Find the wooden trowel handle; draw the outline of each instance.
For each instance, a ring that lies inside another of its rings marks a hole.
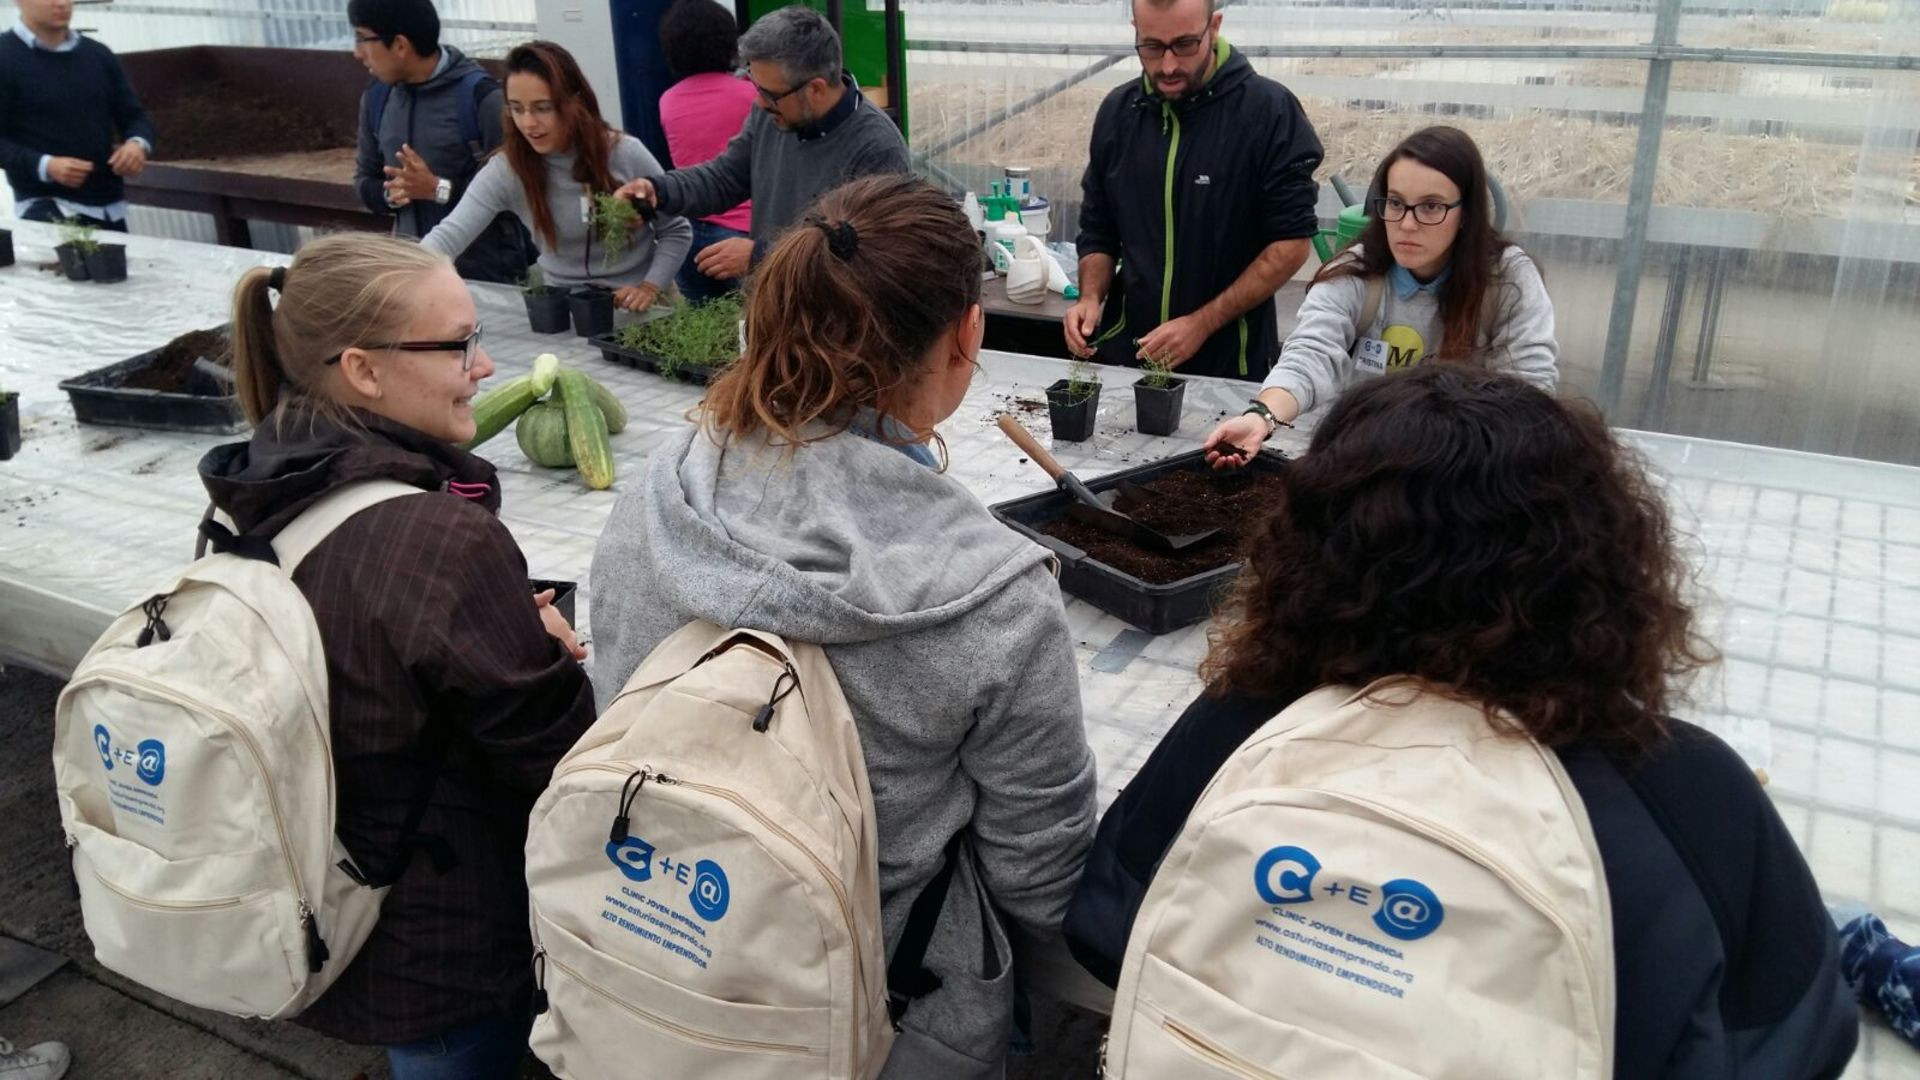
[[[1038,464],[1056,483],[1067,470],[1044,449],[1015,417],[1008,413],[1003,413],[998,417],[997,424],[1010,440]]]

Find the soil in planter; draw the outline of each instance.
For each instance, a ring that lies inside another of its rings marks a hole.
[[[1215,538],[1175,555],[1152,552],[1135,545],[1130,539],[1064,516],[1039,527],[1038,531],[1080,548],[1096,560],[1152,584],[1167,584],[1237,561],[1242,543],[1265,517],[1277,498],[1282,477],[1276,474],[1244,472],[1215,475],[1185,470],[1160,474],[1141,485],[1156,497],[1145,505],[1123,494],[1116,502],[1116,509],[1170,536],[1218,528],[1223,531]]]
[[[349,123],[323,112],[312,111],[297,101],[244,92],[223,82],[196,89],[148,110],[158,138],[157,161],[202,160],[305,152],[353,146],[356,133]]]
[[[128,376],[122,385],[126,387],[176,393],[192,393],[189,378],[196,360],[203,356],[223,365],[230,365],[230,345],[226,334],[211,330],[198,330],[181,335],[166,345],[154,363]]]

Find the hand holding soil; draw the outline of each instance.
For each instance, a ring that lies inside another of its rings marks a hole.
[[[384,170],[388,178],[386,185],[389,204],[399,206],[414,200],[434,200],[438,179],[417,152],[408,145],[403,145],[395,156],[400,166],[386,166]]]
[[[651,181],[645,178],[641,178],[629,182],[619,188],[613,193],[616,198],[636,198],[651,206],[658,206],[658,195]]]
[[[147,153],[143,145],[138,141],[128,140],[118,147],[109,160],[109,166],[115,174],[125,178],[137,178],[143,170],[147,161]]]
[[[724,280],[733,280],[745,277],[750,267],[754,242],[745,238],[730,238],[708,246],[696,255],[696,265],[699,271],[709,277]]]
[[[1221,422],[1208,437],[1204,445],[1207,452],[1207,461],[1215,469],[1233,469],[1244,465],[1258,454],[1267,437],[1268,425],[1264,418],[1253,414],[1243,414]]]
[[[1067,346],[1073,355],[1084,358],[1090,358],[1095,352],[1090,342],[1097,333],[1102,314],[1102,302],[1100,298],[1083,296],[1076,302],[1063,319],[1063,325]]]
[[[660,289],[649,282],[636,286],[625,286],[616,289],[614,293],[615,304],[619,309],[634,312],[646,311],[657,301]]]
[[[90,162],[79,158],[56,156],[50,159],[48,166],[48,176],[56,183],[69,188],[76,188],[85,182],[94,165]]]

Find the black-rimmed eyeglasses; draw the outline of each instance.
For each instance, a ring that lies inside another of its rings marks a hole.
[[[1199,53],[1206,42],[1206,34],[1178,38],[1171,42],[1162,42],[1151,40],[1136,43],[1135,52],[1142,60],[1153,61],[1161,59],[1169,52],[1180,58],[1189,58]]]
[[[777,105],[780,101],[804,88],[808,84],[804,82],[779,92],[771,91],[749,80],[759,96],[767,105],[772,106]]]
[[[1444,221],[1450,211],[1463,205],[1464,200],[1447,203],[1428,201],[1410,205],[1392,196],[1372,198],[1371,208],[1376,216],[1387,222],[1400,222],[1411,211],[1417,223],[1425,225],[1437,225]]]
[[[404,341],[366,344],[358,347],[369,350],[388,350],[406,352],[460,352],[462,356],[461,370],[466,373],[471,370],[482,340],[482,330],[478,327],[464,339],[433,341]],[[329,365],[338,363],[343,358],[343,352],[334,355],[324,362]]]

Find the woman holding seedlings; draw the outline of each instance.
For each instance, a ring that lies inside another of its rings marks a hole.
[[[1014,1006],[1006,917],[1035,934],[1055,936],[1091,834],[1095,770],[1084,734],[1071,636],[1045,551],[1002,528],[964,486],[944,475],[936,426],[956,412],[970,384],[983,335],[980,245],[956,202],[907,174],[857,180],[825,195],[761,263],[746,305],[746,354],[709,388],[692,427],[653,454],[645,481],[619,500],[593,559],[594,623],[603,700],[611,700],[654,647],[690,620],[758,628],[823,645],[853,710],[876,804],[882,910],[893,943],[914,901],[945,864],[950,839],[959,839],[949,893],[925,960],[942,983],[908,1010],[883,1076],[953,1080],[1002,1076]]]
[[[1513,377],[1444,363],[1353,388],[1334,405],[1302,457],[1282,471],[1283,489],[1256,538],[1202,670],[1209,689],[1192,703],[1107,812],[1065,925],[1075,956],[1109,985],[1135,960],[1128,941],[1151,884],[1193,840],[1190,812],[1233,836],[1229,809],[1253,790],[1313,789],[1336,769],[1352,770],[1375,811],[1334,800],[1314,801],[1317,861],[1276,877],[1285,894],[1275,902],[1235,863],[1232,878],[1254,911],[1351,912],[1365,939],[1398,947],[1446,924],[1459,938],[1420,954],[1427,994],[1477,993],[1497,983],[1516,987],[1515,1016],[1527,1015],[1526,994],[1553,993],[1531,952],[1472,918],[1493,908],[1489,892],[1465,889],[1465,874],[1442,870],[1413,885],[1434,900],[1389,909],[1382,897],[1409,883],[1348,875],[1372,854],[1416,851],[1373,826],[1423,813],[1457,824],[1455,848],[1505,853],[1523,843],[1553,866],[1580,868],[1567,886],[1608,900],[1613,972],[1613,1075],[1624,1080],[1698,1076],[1835,1077],[1858,1038],[1857,1010],[1841,977],[1833,927],[1795,842],[1745,763],[1712,733],[1672,717],[1683,677],[1711,661],[1686,600],[1688,572],[1660,494],[1591,408],[1556,400]],[[1554,791],[1554,810],[1519,816],[1488,814],[1487,764]],[[1506,960],[1508,979],[1482,966],[1473,987],[1451,983],[1447,949]],[[1363,711],[1312,702],[1288,715],[1276,715],[1321,687],[1370,688]],[[1255,756],[1222,768],[1251,737],[1276,753],[1256,784],[1235,785]],[[1278,999],[1257,1007],[1263,1016],[1325,1030],[1309,1009]],[[1406,1032],[1382,1031],[1370,1051],[1407,1066]],[[1571,803],[1581,808],[1589,843],[1547,826]],[[1499,1022],[1460,1037],[1513,1040]],[[1547,756],[1557,759],[1568,784],[1548,777]],[[1255,852],[1281,839],[1248,836]]]
[[[448,259],[408,241],[343,233],[307,243],[289,268],[248,270],[235,289],[232,338],[237,397],[255,430],[249,441],[216,447],[200,463],[202,481],[245,545],[271,539],[306,507],[343,484],[389,478],[421,490],[360,511],[327,537],[292,575],[314,612],[326,660],[339,839],[357,868],[374,884],[392,883],[376,927],[338,979],[296,1022],[340,1039],[387,1047],[394,1077],[515,1077],[526,1045],[532,989],[523,848],[528,813],[557,761],[594,719],[593,696],[572,633],[555,609],[525,589],[526,562],[498,513],[501,492],[491,464],[457,446],[474,435],[471,400],[494,366],[481,344],[472,297]],[[414,800],[425,800],[415,828],[407,828]]]
[[[537,263],[548,285],[600,284],[614,287],[616,306],[629,311],[647,310],[672,283],[691,246],[692,229],[685,219],[663,214],[646,221],[629,201],[613,199],[611,192],[630,179],[659,177],[664,171],[638,138],[614,130],[601,117],[594,92],[570,53],[552,42],[536,41],[515,47],[508,55],[505,98],[509,119],[502,150],[480,170],[452,213],[420,241],[425,247],[450,256],[459,254],[502,212],[514,213],[529,228],[539,252]]]
[[[1359,241],[1328,262],[1315,277],[1279,359],[1245,412],[1218,425],[1204,443],[1215,468],[1238,466],[1255,453],[1279,425],[1332,400],[1357,380],[1405,371],[1429,360],[1470,364],[1511,373],[1550,393],[1557,383],[1557,346],[1551,300],[1532,259],[1493,228],[1487,174],[1480,152],[1469,136],[1454,127],[1434,126],[1410,134],[1382,160],[1369,189],[1369,222]]]

